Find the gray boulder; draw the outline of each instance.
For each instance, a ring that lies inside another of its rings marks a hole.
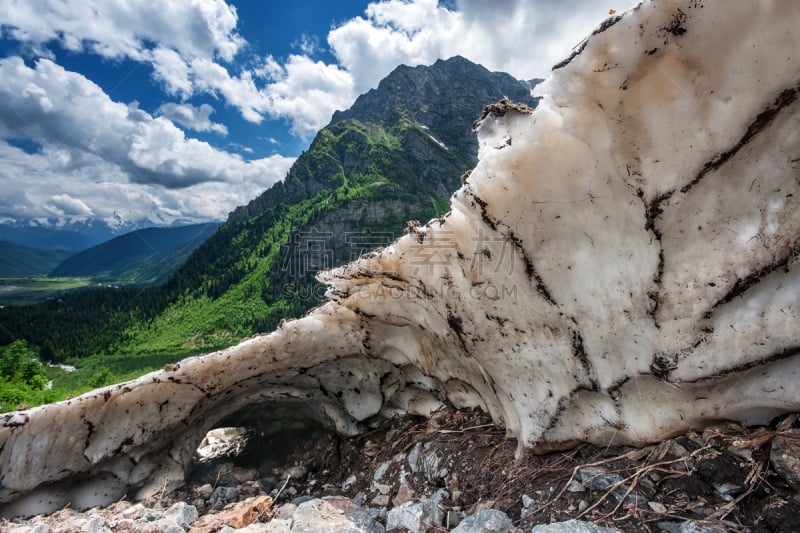
[[[514,529],[513,522],[504,512],[493,509],[486,509],[465,518],[456,528],[452,530],[455,533],[511,533]]]

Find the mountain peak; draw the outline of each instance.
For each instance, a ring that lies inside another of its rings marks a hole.
[[[529,82],[521,81],[506,73],[494,72],[461,56],[454,56],[448,59],[440,59],[431,65],[410,66],[400,65],[381,81],[377,87],[358,97],[352,107],[347,110],[335,112],[330,125],[349,119],[388,125],[395,124],[402,118],[430,129],[432,135],[447,145],[468,145],[473,143],[472,119],[477,118],[482,105],[497,101],[501,96],[533,106],[537,101],[531,95]]]

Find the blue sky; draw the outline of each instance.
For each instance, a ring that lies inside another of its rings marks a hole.
[[[280,179],[335,110],[349,107],[357,95],[371,88],[399,64],[419,65],[460,54],[493,70],[506,71],[522,79],[542,77],[614,9],[627,8],[589,0],[447,0],[299,0],[295,1],[247,0],[0,0],[0,188],[0,220],[91,218],[113,220],[115,212],[127,221],[157,225],[222,219],[235,207],[245,203]]]

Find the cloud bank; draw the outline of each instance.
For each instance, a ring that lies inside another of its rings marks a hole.
[[[154,117],[139,108],[135,102],[127,105],[113,101],[93,82],[46,59],[41,59],[31,68],[17,56],[0,60],[0,136],[7,139],[28,139],[43,147],[38,153],[28,153],[5,142],[1,147],[3,172],[0,179],[6,190],[20,189],[25,192],[12,197],[27,197],[27,216],[100,214],[96,206],[109,205],[105,197],[114,189],[127,200],[137,216],[145,215],[155,207],[180,215],[182,207],[202,219],[220,219],[236,205],[244,203],[283,177],[294,159],[277,155],[247,162],[236,154],[223,151],[197,139],[187,138],[182,130],[163,117]],[[165,109],[174,114],[183,111],[183,120],[201,127],[215,128],[209,120],[210,106],[198,108],[185,106]],[[0,213],[15,212],[16,202],[9,205],[8,197],[0,207]],[[200,191],[212,193],[207,199],[194,198]],[[135,194],[136,185],[146,186]],[[158,201],[156,197],[166,198],[166,202]]]
[[[293,135],[308,140],[329,121],[334,110],[348,108],[359,94],[373,87],[399,64],[429,64],[440,58],[462,55],[493,70],[504,70],[522,79],[545,76],[605,15],[609,5],[602,8],[589,0],[564,0],[556,4],[543,0],[456,0],[447,3],[434,0],[387,0],[370,3],[362,15],[339,23],[323,38],[302,34],[293,45],[296,53],[283,57],[256,54],[237,30],[239,20],[236,8],[224,0],[196,0],[165,3],[153,0],[0,0],[0,30],[4,37],[17,40],[37,60],[27,63],[16,55],[0,60],[0,164],[4,171],[0,183],[7,192],[0,204],[0,216],[57,214],[101,216],[107,207],[122,202],[138,217],[157,210],[161,218],[220,219],[236,205],[245,203],[283,177],[294,159],[277,155],[265,159],[245,160],[240,155],[188,136],[182,129],[225,137],[229,127],[211,120],[213,106],[189,103],[191,98],[205,95],[237,110],[244,120],[257,124],[267,118],[284,120]],[[150,66],[153,80],[170,99],[150,115],[134,102],[116,102],[92,81],[55,63],[49,48],[56,44],[71,52],[94,54],[110,60],[131,60]],[[19,149],[16,139],[37,145],[39,150]]]
[[[338,62],[330,65],[312,58],[321,47],[312,37],[300,35],[297,48],[303,53],[282,58],[262,57],[257,68],[235,68],[231,62],[248,44],[237,33],[238,16],[235,8],[222,0],[198,0],[166,3],[149,0],[130,2],[119,0],[4,0],[8,8],[0,11],[0,22],[8,35],[43,50],[53,40],[70,50],[89,51],[110,58],[127,58],[151,64],[156,78],[170,95],[185,98],[201,93],[214,94],[238,109],[245,119],[257,123],[266,116],[288,119],[295,134],[309,137],[328,122],[333,111],[347,107],[357,95],[373,87],[399,64],[429,64],[438,59],[460,54],[493,70],[505,71],[522,79],[545,76],[552,65],[561,59],[604,17],[606,10],[586,0],[565,0],[556,4],[545,0],[457,0],[449,6],[436,0],[386,0],[368,4],[364,15],[345,21],[327,35],[327,46]]]

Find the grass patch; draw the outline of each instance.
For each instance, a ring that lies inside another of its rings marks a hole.
[[[31,303],[39,302],[62,295],[70,291],[95,286],[102,286],[89,277],[31,277],[29,278],[0,278],[0,305],[7,305]]]

